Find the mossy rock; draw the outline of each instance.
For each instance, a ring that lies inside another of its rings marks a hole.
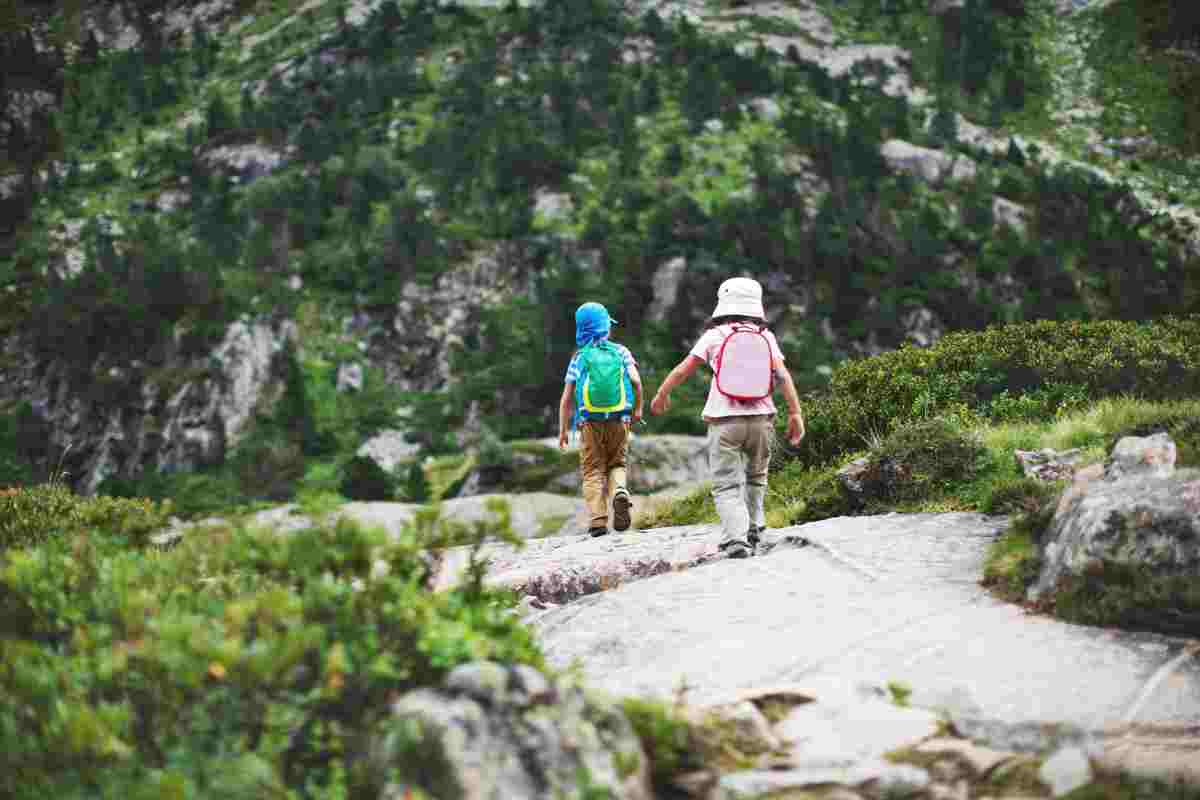
[[[1151,419],[1147,419],[1122,429],[1111,436],[1104,451],[1109,454],[1120,439],[1128,436],[1145,437],[1158,433],[1167,433],[1175,443],[1177,450],[1177,467],[1200,466],[1200,414],[1184,412],[1166,412]]]

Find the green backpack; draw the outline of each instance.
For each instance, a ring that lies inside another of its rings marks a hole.
[[[576,385],[576,400],[577,416],[586,419],[603,419],[631,410],[633,403],[632,384],[626,370],[623,356],[619,348],[606,340],[585,345],[580,352],[580,378]]]

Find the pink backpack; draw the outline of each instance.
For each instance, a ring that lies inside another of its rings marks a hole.
[[[763,333],[763,329],[735,323],[733,331],[725,338],[717,357],[716,374],[715,378],[718,392],[734,400],[749,401],[765,399],[771,395],[773,388],[772,352],[769,341]]]

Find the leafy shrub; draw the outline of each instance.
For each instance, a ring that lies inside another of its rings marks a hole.
[[[340,493],[348,499],[362,501],[389,501],[394,499],[398,485],[398,480],[374,460],[365,456],[354,456],[346,462],[342,469],[342,478],[339,488]]]
[[[1018,478],[1011,478],[1000,481],[990,486],[987,495],[981,504],[980,511],[986,514],[1006,514],[1035,513],[1059,494],[1061,487],[1055,484],[1050,484],[1037,479],[1023,476]]]
[[[77,529],[82,523],[78,498],[66,487],[50,486],[25,489],[9,489],[0,494],[0,548],[22,547],[40,543],[48,538]]]
[[[982,584],[990,588],[1003,598],[1013,602],[1022,602],[1026,591],[1036,579],[1041,567],[1040,543],[1053,518],[1059,491],[1047,491],[1046,500],[1033,510],[1019,513],[1014,517],[1009,527],[990,547],[984,564]]]
[[[12,798],[187,795],[232,797],[297,796],[372,796],[378,791],[363,768],[362,744],[386,713],[391,698],[413,688],[438,685],[453,666],[478,658],[545,667],[532,634],[511,613],[514,597],[484,588],[477,546],[465,582],[450,591],[433,593],[424,588],[430,576],[422,551],[463,539],[476,544],[492,534],[516,545],[505,506],[496,505],[497,520],[472,526],[445,526],[433,511],[395,537],[345,521],[280,537],[270,531],[221,528],[187,537],[174,549],[160,554],[129,547],[127,538],[102,529],[66,536],[36,536],[42,545],[0,555],[0,733],[0,793]],[[110,511],[93,511],[80,499],[82,514],[116,518]]]
[[[1148,399],[1186,398],[1200,393],[1200,357],[1192,343],[1200,337],[1200,315],[1182,318],[1165,317],[1146,323],[1111,321],[1041,321],[991,327],[982,331],[949,333],[928,349],[908,346],[873,357],[843,362],[833,372],[828,392],[806,398],[804,404],[808,433],[796,456],[806,463],[817,464],[860,447],[870,431],[885,434],[906,421],[955,409],[987,418],[993,411],[993,400],[1001,398],[994,411],[1010,415],[1018,397],[1033,392],[1037,402],[1027,407],[1049,415],[1102,397],[1129,394]]]
[[[291,441],[265,440],[259,439],[250,441],[239,447],[236,455],[231,460],[231,467],[237,478],[240,491],[244,496],[272,501],[283,501],[292,497],[295,488],[305,475],[306,469],[304,455],[299,444]]]
[[[226,512],[231,508],[248,500],[242,493],[237,477],[228,470],[201,470],[193,472],[164,473],[150,472],[133,479],[107,478],[97,488],[97,495],[121,498],[145,498],[158,501],[170,499],[175,514],[184,520],[188,520]]]
[[[942,493],[954,483],[969,480],[977,472],[986,453],[984,446],[976,437],[964,433],[948,420],[936,418],[907,423],[891,432],[869,456],[869,475],[876,471],[880,473],[879,479],[864,481],[864,495],[871,499],[884,500],[922,500]]]
[[[1105,562],[1081,575],[1071,575],[1061,578],[1053,593],[1045,602],[1046,609],[1063,619],[1076,623],[1152,631],[1191,638],[1200,635],[1200,586],[1193,576],[1158,576],[1148,569],[1125,564]]]
[[[671,780],[679,773],[704,767],[692,729],[685,717],[670,705],[662,701],[644,698],[631,697],[622,701],[622,709],[642,743],[649,760],[651,782],[656,792],[672,792]]]

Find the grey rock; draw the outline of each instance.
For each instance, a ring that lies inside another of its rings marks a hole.
[[[746,753],[757,754],[773,751],[781,747],[781,741],[775,734],[769,722],[760,710],[751,702],[747,700],[720,709],[719,714],[732,727],[732,734],[738,742],[738,749]]]
[[[677,256],[664,263],[657,268],[651,280],[653,295],[653,300],[647,314],[649,320],[653,322],[661,322],[665,320],[670,311],[675,305],[678,299],[679,291],[687,269],[687,260],[682,256]]]
[[[181,331],[168,346],[167,361],[186,377],[168,390],[156,378],[129,367],[121,380],[126,400],[113,403],[110,392],[85,392],[63,363],[37,363],[28,342],[18,333],[4,344],[12,365],[0,382],[0,400],[7,404],[26,397],[45,410],[48,455],[53,462],[70,447],[63,462],[74,491],[91,496],[107,476],[133,477],[151,469],[160,472],[186,471],[221,462],[248,432],[257,411],[269,412],[283,391],[286,374],[285,346],[296,337],[294,324],[286,320],[236,321],[229,326],[220,342],[205,356],[184,362],[177,357]],[[96,374],[105,374],[116,365],[102,356],[94,365]]]
[[[946,737],[941,737],[923,742],[915,749],[924,753],[950,753],[960,757],[969,764],[975,776],[984,776],[1001,763],[1013,757],[1013,751],[1000,750],[976,744],[966,739],[958,739]]]
[[[1091,782],[1093,776],[1091,767],[1087,754],[1078,747],[1066,747],[1057,751],[1044,762],[1039,771],[1039,780],[1051,788],[1054,797],[1059,797]]]
[[[339,365],[336,378],[336,391],[342,393],[350,391],[357,392],[362,391],[364,379],[364,369],[361,363],[354,362]]]
[[[975,162],[965,156],[918,146],[902,140],[893,139],[884,143],[881,148],[881,154],[893,171],[909,174],[936,185],[941,185],[949,181],[974,180],[977,169]]]
[[[1084,574],[1094,563],[1106,562],[1148,570],[1153,575],[1165,576],[1194,574],[1200,567],[1200,470],[1182,470],[1169,478],[1136,475],[1115,481],[1096,481],[1064,492],[1048,531],[1043,537],[1041,573],[1027,594],[1030,600],[1040,599],[1053,590],[1063,576]]]
[[[1039,451],[1014,450],[1014,456],[1018,466],[1026,477],[1048,482],[1073,479],[1076,466],[1081,459],[1083,451],[1080,447],[1060,452],[1046,447]]]
[[[888,796],[888,792],[899,795],[918,792],[930,784],[928,773],[921,769],[907,764],[893,764],[881,759],[843,767],[800,768],[781,770],[753,770],[730,773],[721,776],[715,797],[721,800],[757,800],[765,795],[827,784],[843,784],[851,786],[869,785],[874,791]]]
[[[569,218],[573,211],[573,203],[571,195],[566,193],[556,193],[539,190],[535,196],[535,212],[550,222]]]
[[[993,215],[997,224],[1011,229],[1023,236],[1027,234],[1031,213],[1027,207],[1010,201],[1005,198],[997,196],[993,200]]]
[[[979,716],[953,716],[952,722],[956,731],[970,741],[993,750],[1017,754],[1038,754],[1065,748],[1078,748],[1087,753],[1100,753],[1100,744],[1094,732],[1076,724],[1060,722],[1055,723],[1026,720],[1015,722]]]
[[[797,767],[822,768],[847,768],[862,762],[881,758],[886,753],[912,744],[938,733],[939,717],[930,711],[914,708],[903,708],[881,699],[865,699],[846,692],[830,701],[828,694],[821,696],[816,702],[796,707],[775,728],[775,732],[791,749],[789,760]]]
[[[1177,457],[1176,445],[1167,433],[1158,433],[1147,437],[1124,437],[1116,443],[1105,466],[1105,479],[1112,480],[1131,475],[1142,474],[1160,477],[1168,477],[1173,473]]]
[[[407,441],[405,430],[386,429],[380,431],[369,439],[356,451],[356,455],[369,458],[373,460],[386,471],[391,472],[400,464],[410,460],[420,452],[422,445]]]
[[[927,347],[937,342],[945,332],[945,327],[936,313],[926,307],[920,307],[909,310],[901,318],[901,323],[904,334],[904,338],[921,347]]]
[[[452,670],[445,680],[445,689],[451,693],[464,694],[486,706],[496,705],[505,702],[508,691],[509,673],[503,665],[493,662],[472,662],[458,666]]]
[[[555,685],[555,702],[531,707],[495,696],[483,705],[470,695],[450,690],[419,689],[406,694],[393,705],[382,735],[371,744],[369,761],[373,775],[385,781],[394,773],[430,796],[482,800],[553,796],[571,800],[583,800],[585,794],[578,777],[585,770],[593,787],[608,789],[613,800],[650,800],[647,759],[631,726],[617,707],[576,687],[561,682]],[[470,664],[454,671],[461,676],[474,670]],[[385,791],[401,791],[403,787],[392,784]]]

